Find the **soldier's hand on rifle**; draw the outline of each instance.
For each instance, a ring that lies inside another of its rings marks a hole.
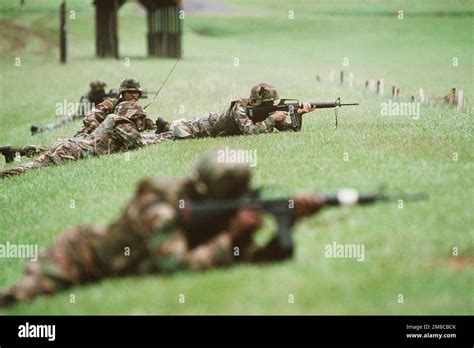
[[[262,225],[262,213],[260,210],[250,207],[240,208],[239,210],[231,221],[229,227],[229,231],[232,241],[234,242],[241,239],[245,239],[249,235],[256,230]]]
[[[270,115],[271,119],[272,117],[276,123],[279,123],[284,122],[288,114],[288,112],[284,111],[275,111]]]
[[[320,209],[325,205],[325,201],[323,197],[317,195],[311,194],[299,194],[294,199],[293,218],[297,219],[314,213]]]
[[[155,122],[151,119],[149,118],[145,118],[145,123],[144,121],[145,125],[145,130],[150,130],[156,128],[155,126]]]
[[[311,112],[315,110],[316,108],[316,106],[314,106],[312,107],[310,103],[305,102],[304,104],[303,102],[303,108],[299,108],[297,111],[298,114],[303,115],[303,114]]]

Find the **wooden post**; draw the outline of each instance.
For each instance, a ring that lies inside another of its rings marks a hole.
[[[381,79],[377,81],[377,92],[380,96],[384,96],[384,81],[385,80]]]
[[[96,56],[104,58],[109,57],[118,58],[118,37],[117,22],[118,10],[123,1],[119,0],[95,0],[96,12]]]
[[[458,92],[457,109],[458,112],[461,112],[462,111],[463,97],[463,91],[461,90],[459,91]]]
[[[147,29],[148,27],[147,36],[147,51],[149,56],[152,56],[154,51],[153,43],[154,43],[153,37],[154,21],[154,14],[155,12],[148,8],[147,9]]]
[[[400,87],[396,87],[395,92],[395,99],[397,99],[397,101],[400,97]]]
[[[369,80],[369,91],[372,92],[376,92],[376,81],[374,80]]]
[[[451,93],[449,97],[449,104],[452,108],[453,106],[454,108],[455,102],[456,89],[452,87]]]
[[[177,4],[177,13],[176,17],[177,23],[177,38],[176,53],[177,53],[176,57],[179,58],[181,57],[182,49],[181,41],[182,29],[182,21],[180,18],[180,11],[182,10],[181,6],[181,2],[180,0]]]
[[[421,87],[418,91],[419,99],[420,97],[420,102],[423,103],[425,102],[425,94],[423,89]]]
[[[67,33],[66,20],[66,4],[63,0],[60,6],[60,26],[59,31],[60,35],[59,39],[60,43],[60,62],[64,65],[67,61],[67,50],[68,52],[66,45],[67,42],[66,37]]]
[[[415,101],[415,96],[413,95],[411,95],[411,102],[414,103]]]
[[[369,86],[369,82],[367,79],[365,82],[365,89],[367,90]]]
[[[392,85],[392,99],[396,98],[395,97],[396,89],[396,85]]]
[[[156,23],[157,21],[156,28],[156,32],[155,34],[157,38],[157,42],[155,43],[157,47],[156,54],[158,56],[163,56],[164,54],[163,44],[164,36],[163,30],[164,26],[163,21],[163,13],[162,15],[163,8],[158,8],[156,11]]]
[[[342,69],[340,72],[340,84],[343,85],[344,79],[344,73]]]
[[[141,2],[147,9],[147,24],[148,30],[147,35],[147,39],[148,55],[157,57],[162,55],[163,50],[162,43],[162,38],[163,34],[161,30],[162,22],[161,14],[162,8],[156,6],[157,4],[153,2]]]
[[[179,23],[179,6],[176,2],[176,4],[172,4],[168,7],[170,23],[169,26],[169,35],[168,56],[171,57],[179,57],[180,51],[179,44],[180,46]]]
[[[168,29],[167,13],[166,8],[162,7],[160,11],[161,13],[161,35],[162,33],[161,40],[162,40],[161,45],[161,55],[163,56],[167,56],[168,54],[168,36],[167,27]]]

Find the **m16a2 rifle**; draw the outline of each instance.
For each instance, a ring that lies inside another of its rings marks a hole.
[[[248,106],[247,108],[250,118],[254,123],[262,121],[268,117],[269,113],[277,111],[287,111],[291,119],[291,127],[294,131],[301,129],[301,123],[296,111],[304,105],[297,99],[280,99],[279,103],[275,105]],[[335,108],[335,129],[338,125],[338,108],[346,106],[358,106],[358,103],[342,103],[339,97],[333,102],[309,102],[310,105],[318,109]]]
[[[218,201],[214,200],[194,202],[188,202],[182,207],[177,208],[179,219],[187,224],[198,228],[202,225],[202,230],[206,230],[209,222],[222,216],[229,216],[236,213],[241,208],[250,207],[264,211],[274,216],[278,226],[277,231],[278,240],[282,251],[291,254],[293,251],[293,244],[291,230],[294,223],[293,209],[295,209],[295,203],[293,198],[289,197],[282,198],[264,199],[260,198],[259,189],[252,194],[251,198],[230,200],[222,200]],[[427,199],[427,194],[421,193],[391,196],[381,192],[371,193],[361,193],[354,189],[341,189],[335,194],[314,194],[314,198],[319,204],[319,208],[315,213],[325,207],[363,205],[369,205],[377,202],[400,201],[415,201]]]

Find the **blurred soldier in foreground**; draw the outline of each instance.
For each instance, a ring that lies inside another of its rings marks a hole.
[[[250,173],[248,165],[232,164],[222,160],[222,149],[205,156],[186,179],[169,178],[145,179],[138,183],[134,197],[128,202],[119,217],[105,227],[89,226],[76,226],[64,232],[49,249],[40,253],[37,261],[27,263],[25,276],[14,285],[0,293],[0,306],[6,306],[17,301],[28,300],[42,294],[51,294],[77,284],[99,281],[103,278],[155,272],[166,274],[188,269],[205,270],[214,267],[223,267],[240,262],[265,262],[283,260],[292,256],[291,227],[301,218],[312,214],[324,207],[345,204],[365,204],[383,200],[394,199],[383,195],[360,195],[354,190],[340,190],[337,196],[318,194],[302,194],[287,198],[263,200],[257,198],[250,188]],[[278,232],[268,243],[261,245],[254,242],[253,235],[261,226],[264,210],[274,215],[278,224]]]
[[[171,131],[173,135],[176,139],[198,138],[202,137],[213,136],[247,135],[265,133],[269,133],[276,129],[279,131],[287,131],[294,130],[289,122],[284,122],[289,113],[281,110],[266,114],[262,121],[256,122],[249,112],[249,107],[256,107],[272,105],[279,100],[278,92],[273,85],[266,83],[260,83],[252,87],[249,98],[240,99],[232,101],[227,111],[220,116],[215,113],[209,113],[193,120],[185,120],[183,119],[175,121],[170,124],[160,117],[157,121],[157,133],[161,131]],[[316,110],[308,103],[303,103],[301,108],[296,110],[299,121],[299,126],[298,130],[300,130],[302,122],[302,116],[306,113]]]
[[[150,144],[158,143],[166,139],[166,134],[152,135],[144,136],[139,132],[143,127],[146,116],[145,112],[139,104],[130,101],[120,103],[115,109],[115,114],[110,114],[99,124],[98,124],[90,134],[84,134],[80,137],[75,137],[71,139],[60,140],[57,142],[36,160],[32,162],[24,163],[16,167],[0,171],[0,177],[4,178],[47,166],[63,164],[67,161],[81,159],[90,156],[96,156],[135,149]]]
[[[244,207],[231,213],[214,214],[212,220],[207,220],[206,229],[202,230],[177,209],[180,202],[207,201],[242,198],[249,195],[250,172],[247,166],[218,163],[214,152],[200,161],[189,177],[184,179],[167,178],[145,179],[138,183],[136,192],[118,218],[105,227],[87,226],[78,226],[65,231],[48,250],[40,253],[37,262],[27,262],[26,276],[0,295],[0,307],[14,302],[31,299],[41,294],[51,294],[76,284],[96,281],[108,277],[155,272],[170,273],[185,269],[201,270],[219,266],[227,266],[234,262],[245,261],[267,261],[283,259],[291,255],[282,254],[276,239],[265,246],[256,246],[250,235],[260,227],[262,220],[262,212],[252,207]],[[320,199],[303,195],[295,197],[295,208],[292,213],[294,221],[319,209],[324,203]],[[234,247],[241,248],[239,257],[234,256]]]
[[[91,81],[89,86],[90,88],[88,92],[83,95],[80,99],[77,111],[73,114],[65,116],[60,120],[52,123],[41,126],[32,125],[30,129],[33,136],[34,134],[40,133],[49,131],[63,126],[78,119],[84,118],[87,115],[92,111],[92,108],[103,102],[106,98],[106,94],[105,90],[106,84],[104,81],[96,80],[95,81]]]

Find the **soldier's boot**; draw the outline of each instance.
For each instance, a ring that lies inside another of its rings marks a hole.
[[[15,150],[12,146],[6,145],[8,146],[4,146],[0,147],[0,152],[5,158],[6,163],[12,163],[15,157]]]
[[[51,164],[50,162],[44,162],[39,160],[35,160],[35,161],[23,163],[21,165],[14,167],[2,170],[0,170],[0,178],[5,178],[10,177],[15,175],[19,175],[32,170],[35,169],[47,166]]]
[[[164,118],[160,117],[158,117],[156,121],[156,123],[157,129],[155,133],[157,134],[166,132],[170,131],[170,123],[165,120]]]
[[[29,301],[42,294],[51,294],[59,290],[61,290],[67,287],[66,283],[40,274],[30,274],[19,280],[18,282],[8,289],[0,292],[0,307],[7,307],[17,302]]]
[[[4,156],[7,163],[13,162],[16,156],[20,155],[18,156],[34,157],[43,153],[47,151],[47,148],[33,145],[27,145],[22,147],[18,147],[6,146],[0,147],[0,152]]]
[[[32,125],[30,128],[31,134],[32,136],[38,133],[38,132],[40,128],[41,127],[35,126],[37,125]]]
[[[5,308],[10,306],[16,302],[16,300],[14,296],[11,292],[11,291],[6,290],[8,291],[1,291],[0,294],[0,308]]]
[[[26,276],[16,283],[16,284],[9,288],[0,292],[0,307],[8,307],[19,301],[23,301],[31,299],[35,297],[39,294],[34,276]]]

